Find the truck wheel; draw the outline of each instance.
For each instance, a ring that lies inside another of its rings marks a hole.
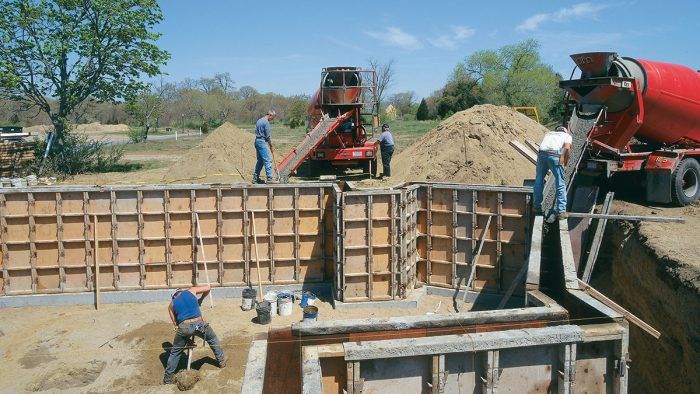
[[[674,203],[683,206],[687,205],[699,198],[700,198],[700,165],[697,160],[691,158],[683,159],[674,172],[671,179],[672,185],[672,196]]]

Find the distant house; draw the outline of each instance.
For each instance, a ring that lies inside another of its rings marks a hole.
[[[389,104],[384,111],[384,114],[386,118],[391,119],[395,119],[399,116],[398,115],[396,108],[391,104]]]

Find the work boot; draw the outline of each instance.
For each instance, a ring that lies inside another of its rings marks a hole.
[[[274,179],[268,179],[266,183],[269,184],[279,184],[280,182]]]
[[[254,183],[259,184],[264,184],[268,183],[264,180],[262,179],[258,179],[254,181]]]

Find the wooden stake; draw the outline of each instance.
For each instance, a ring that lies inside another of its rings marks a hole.
[[[496,309],[501,309],[505,306],[509,299],[512,295],[519,282],[521,281],[528,269],[527,260],[523,265],[521,269],[511,283],[505,294]]]
[[[467,153],[467,143],[466,130],[463,130],[463,141],[465,164],[468,162]]]
[[[258,248],[257,238],[255,224],[254,211],[250,211],[251,217],[252,232],[254,243],[254,248],[256,265],[258,280],[258,285],[259,291],[258,291],[260,299],[262,300],[262,291],[261,278],[259,261]]]
[[[200,220],[197,212],[195,214],[197,230],[197,234],[199,239],[205,271],[205,277],[207,284],[207,286],[211,287],[208,271],[207,261],[205,255],[204,247],[201,233]],[[213,295],[210,291],[209,297],[210,301],[210,307],[214,308]]]
[[[464,293],[463,302],[466,303],[467,294],[467,290],[471,287],[475,276],[476,270],[476,265],[479,257],[482,250],[485,239],[491,222],[492,216],[489,216],[485,227],[482,234],[476,254],[473,257],[471,265],[471,270],[469,278],[466,284],[466,288]]]
[[[97,215],[93,215],[94,226],[93,230],[94,242],[95,247],[93,252],[94,254],[94,267],[95,275],[93,283],[94,283],[95,297],[95,306],[96,310],[99,310],[99,305],[100,301],[99,290],[100,289],[99,282],[99,276],[100,276],[98,260],[98,251],[99,245],[97,229],[98,223]]]

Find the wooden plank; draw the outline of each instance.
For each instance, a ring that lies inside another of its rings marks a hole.
[[[685,223],[685,219],[681,217],[642,216],[632,215],[603,214],[583,213],[577,213],[572,212],[568,213],[569,218],[570,217],[591,218],[596,219],[617,220],[634,221],[660,222],[669,223]]]
[[[528,270],[528,265],[524,263],[517,275],[513,280],[507,290],[505,294],[499,303],[496,309],[502,309],[506,304],[512,295],[512,294],[517,286],[523,278]]]
[[[486,238],[491,222],[493,216],[488,216],[486,224],[481,236],[477,250],[474,254],[471,264],[471,270],[470,275],[466,284],[467,289],[471,288],[473,291],[473,285],[475,277],[476,269],[477,262],[483,248],[484,242]],[[467,292],[466,290],[464,294],[463,300],[466,304]]]
[[[508,142],[511,146],[533,164],[537,165],[537,152],[532,151],[529,147],[519,142],[519,141],[512,140]]]
[[[530,140],[525,140],[525,144],[533,151],[535,152],[539,152],[540,145]]]
[[[208,262],[205,255],[205,251],[201,232],[201,228],[198,213],[194,213],[196,221],[197,236],[198,236],[201,249],[202,257],[202,264],[204,265],[206,284],[210,287],[211,285],[208,268]],[[214,306],[213,298],[213,294],[209,294],[210,303],[210,307],[213,308]]]
[[[100,287],[99,280],[100,272],[98,258],[99,245],[98,230],[98,217],[95,213],[93,216],[93,240],[95,246],[93,251],[94,271],[95,272],[93,284],[94,283],[95,300],[94,301],[96,310],[99,310],[100,302]]]
[[[659,340],[661,333],[645,322],[613,301],[586,283],[579,279],[578,282],[583,289],[585,291],[592,296],[609,307],[625,316],[625,318],[655,338]]]
[[[584,218],[572,217],[567,220],[569,233],[571,237],[571,242],[575,265],[578,271],[587,241],[588,230],[591,222],[591,218]],[[573,193],[573,199],[570,210],[572,212],[593,213],[599,190],[598,186],[578,186]]]
[[[585,283],[590,283],[590,280],[598,255],[607,223],[607,219],[599,219],[595,230],[587,259],[583,270],[582,279]],[[614,192],[609,192],[606,196],[605,200],[601,209],[601,214],[609,214],[614,196]]]

